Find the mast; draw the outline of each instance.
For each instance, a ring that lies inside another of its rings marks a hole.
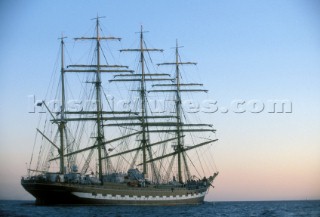
[[[144,60],[143,41],[143,28],[141,24],[140,39],[140,56],[141,68],[141,72],[142,76],[140,84],[140,88],[141,108],[141,113],[142,119],[141,117],[142,131],[142,142],[143,162],[143,174],[147,174],[146,155],[146,144],[147,146],[146,132],[145,113],[146,113],[145,100],[146,95],[145,90],[145,79],[144,64]]]
[[[176,129],[177,145],[175,151],[178,157],[177,161],[178,171],[178,181],[183,184],[182,171],[182,159],[184,150],[185,150],[183,142],[183,135],[182,126],[183,124],[181,119],[182,107],[181,97],[180,92],[181,94],[180,85],[181,87],[180,78],[180,71],[179,66],[182,65],[188,65],[186,64],[196,65],[196,63],[192,62],[181,62],[179,59],[179,51],[178,40],[176,40],[175,55],[175,62],[169,63],[162,63],[157,65],[175,65],[175,82],[174,86],[176,87],[175,92],[176,92],[175,101],[176,124]],[[200,84],[183,84],[183,86],[191,86],[198,85]],[[185,91],[195,91],[193,90],[182,90]],[[184,166],[187,167],[187,165]]]
[[[152,51],[158,51],[163,52],[163,50],[161,49],[149,49],[144,47],[143,31],[143,27],[141,24],[140,37],[140,49],[129,49],[119,50],[122,51],[133,51],[140,52],[141,74],[141,79],[137,79],[140,81],[140,85],[141,113],[141,118],[142,138],[141,142],[142,152],[142,156],[143,174],[147,176],[147,144],[148,140],[147,133],[148,132],[147,125],[147,121],[146,117],[147,113],[146,102],[146,81],[151,81],[157,79],[146,79],[146,76],[154,76],[151,74],[146,74],[145,71],[144,52],[147,51],[147,52]],[[133,81],[133,79],[124,79],[123,81]],[[165,79],[161,78],[157,80],[168,80],[170,79]],[[117,79],[117,81],[121,81],[120,79]],[[160,74],[160,76],[162,75],[164,74]],[[129,75],[124,75],[127,76]]]
[[[94,20],[96,20],[96,28],[95,37],[85,37],[75,38],[75,40],[96,40],[96,65],[72,65],[68,66],[68,69],[65,69],[64,72],[89,73],[95,73],[95,80],[92,82],[95,86],[95,94],[96,108],[94,112],[90,112],[86,111],[82,112],[76,112],[73,114],[79,114],[88,113],[95,114],[95,116],[92,120],[96,122],[96,141],[94,146],[98,151],[98,169],[99,179],[102,185],[103,183],[103,167],[102,162],[103,158],[102,153],[102,149],[104,149],[104,138],[103,121],[107,119],[102,115],[106,113],[102,111],[101,82],[101,73],[125,72],[132,73],[132,70],[122,69],[115,69],[118,68],[129,68],[121,65],[101,65],[101,61],[100,52],[101,46],[100,42],[103,40],[116,40],[120,41],[122,38],[112,37],[108,37],[100,36],[100,26],[99,19],[104,17],[97,16]],[[90,121],[92,118],[75,118],[74,120],[79,121]],[[91,156],[89,153],[89,158],[87,159],[86,164],[89,164]],[[85,69],[78,69],[80,68],[87,68]],[[67,121],[72,120],[68,118]]]
[[[63,174],[65,173],[64,164],[64,137],[65,123],[66,123],[64,114],[65,110],[65,93],[64,74],[64,38],[66,38],[62,36],[60,39],[61,39],[61,89],[62,87],[61,94],[62,94],[61,97],[62,102],[61,103],[61,120],[59,124],[60,140],[60,173]]]
[[[99,175],[99,179],[102,185],[103,183],[102,170],[102,149],[103,133],[103,129],[101,123],[101,113],[102,109],[101,104],[101,83],[100,62],[100,43],[99,22],[99,17],[97,17],[96,20],[96,48],[97,60],[96,65],[97,63],[96,70],[96,80],[95,84],[96,92],[96,106],[97,104],[96,110],[97,120],[96,118],[97,131],[97,135],[98,155],[98,159]]]
[[[178,43],[177,39],[176,41],[176,49],[175,47],[176,53],[175,51],[176,57],[176,100],[175,104],[176,102],[177,128],[177,142],[178,162],[178,180],[181,184],[183,182],[182,179],[181,159],[182,148],[183,146],[183,141],[180,137],[182,133],[180,130],[181,126],[181,106],[180,87],[180,81],[179,62]]]

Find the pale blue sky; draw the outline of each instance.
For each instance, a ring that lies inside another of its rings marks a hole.
[[[5,0],[0,2],[0,24],[1,28],[0,41],[0,124],[0,199],[31,199],[19,184],[21,174],[25,174],[25,162],[29,162],[37,120],[36,115],[28,113],[28,95],[33,94],[40,98],[44,97],[57,56],[59,44],[58,38],[62,32],[70,38],[66,40],[67,46],[74,46],[71,38],[90,33],[93,24],[90,19],[99,14],[107,17],[102,22],[106,32],[123,38],[122,46],[131,47],[137,39],[136,34],[142,23],[149,32],[146,39],[152,46],[165,49],[167,57],[171,57],[176,38],[184,47],[180,54],[189,61],[198,61],[197,76],[211,92],[210,97],[218,101],[218,105],[229,108],[231,102],[238,99],[267,101],[288,99],[292,102],[292,113],[276,114],[265,111],[258,114],[247,112],[240,114],[229,112],[224,114],[219,111],[210,116],[217,131],[219,141],[216,147],[215,161],[220,171],[215,190],[211,190],[207,199],[214,200],[256,200],[320,198],[320,30],[320,1],[276,0],[247,0],[241,1],[231,0],[223,1],[209,0],[125,1],[53,1],[13,1]]]

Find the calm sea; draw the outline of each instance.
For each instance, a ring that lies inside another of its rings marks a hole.
[[[79,217],[84,216],[88,217],[116,216],[120,217],[125,216],[131,217],[136,216],[150,216],[173,217],[182,216],[186,217],[193,216],[197,216],[201,217],[208,216],[212,217],[227,216],[238,217],[243,216],[247,217],[262,216],[268,217],[279,216],[289,217],[293,216],[302,217],[320,217],[320,201],[278,201],[256,202],[207,202],[201,205],[195,206],[185,206],[163,207],[150,206],[146,207],[118,206],[35,206],[33,201],[0,201],[0,216],[8,217],[13,216],[29,217],[40,216]]]

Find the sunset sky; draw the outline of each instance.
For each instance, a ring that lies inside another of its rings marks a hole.
[[[197,76],[210,92],[211,99],[217,102],[218,112],[210,113],[208,119],[215,127],[219,140],[215,145],[214,161],[220,173],[205,200],[219,201],[250,200],[289,200],[320,199],[320,2],[315,0],[306,1],[300,0],[228,0],[224,1],[210,0],[165,0],[159,1],[135,0],[76,1],[52,0],[15,1],[2,0],[0,4],[0,100],[0,199],[34,199],[20,186],[20,177],[26,174],[26,163],[30,161],[37,124],[37,116],[29,112],[29,95],[34,95],[39,99],[45,96],[59,49],[58,37],[63,33],[69,37],[66,41],[67,46],[73,47],[72,38],[91,33],[92,19],[98,15],[107,16],[102,21],[103,26],[112,34],[123,38],[122,47],[131,47],[137,39],[136,33],[142,24],[147,31],[147,42],[156,47],[171,52],[177,38],[182,46],[182,57],[197,62]],[[272,107],[274,101],[283,101],[287,103],[284,112],[279,111],[273,112]],[[241,112],[234,106],[241,101]]]

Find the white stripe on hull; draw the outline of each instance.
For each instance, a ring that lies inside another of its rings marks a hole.
[[[165,196],[133,196],[129,197],[129,195],[124,195],[124,197],[120,195],[117,195],[113,196],[110,194],[105,195],[99,194],[94,195],[91,193],[76,192],[72,192],[72,194],[80,198],[91,199],[103,200],[132,201],[163,201],[180,200],[184,200],[197,198],[202,197],[204,196],[206,192],[204,192],[196,194],[190,195],[192,194],[187,195]]]

